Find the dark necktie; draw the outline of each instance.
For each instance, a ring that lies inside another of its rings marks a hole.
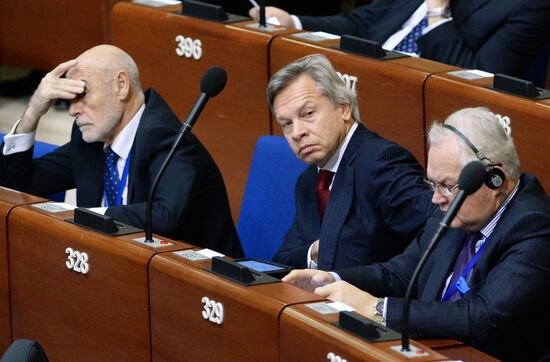
[[[452,276],[448,288],[455,284],[465,269],[468,264],[475,254],[475,249],[476,243],[482,236],[480,232],[475,232],[473,233],[468,233],[466,239],[460,252],[456,260]],[[458,290],[449,298],[449,301],[456,301],[462,298]],[[473,267],[465,278],[466,282],[469,282],[473,271]]]
[[[115,206],[119,187],[120,180],[118,171],[117,167],[117,163],[119,156],[113,151],[109,147],[109,149],[106,153],[105,161],[104,178],[104,187],[105,193],[109,206]]]
[[[422,30],[427,27],[428,21],[425,16],[412,30],[393,50],[401,51],[409,53],[418,53],[419,49],[417,41],[422,34]]]
[[[334,174],[333,172],[321,169],[317,175],[316,186],[318,206],[319,214],[322,220],[330,195],[330,185],[332,181]]]

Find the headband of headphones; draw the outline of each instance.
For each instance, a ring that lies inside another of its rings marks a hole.
[[[501,164],[493,164],[491,160],[484,155],[463,133],[456,128],[452,126],[447,124],[443,124],[442,127],[450,130],[461,138],[475,154],[477,158],[481,161],[487,160],[488,164],[486,165],[488,168],[485,180],[485,184],[492,189],[497,189],[501,187],[504,183],[505,179],[505,175],[503,171],[494,167],[503,165]]]
[[[463,133],[456,128],[452,126],[447,124],[443,124],[442,127],[450,130],[459,136],[468,146],[474,153],[476,156],[480,161],[487,160],[491,163],[491,160],[486,157],[485,156]]]

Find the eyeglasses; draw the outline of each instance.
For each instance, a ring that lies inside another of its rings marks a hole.
[[[443,196],[447,198],[451,197],[453,192],[459,185],[458,183],[453,186],[442,185],[434,182],[428,179],[429,178],[424,178],[423,181],[429,185],[432,189],[434,192],[438,192]]]

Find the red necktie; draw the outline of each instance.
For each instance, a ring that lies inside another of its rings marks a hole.
[[[332,181],[334,174],[333,172],[321,169],[317,175],[316,186],[318,206],[319,214],[322,220],[330,195],[330,189],[329,187]]]

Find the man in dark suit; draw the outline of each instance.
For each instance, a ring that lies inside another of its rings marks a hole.
[[[276,8],[266,8],[266,16],[278,18],[282,25],[301,28],[313,31],[324,31],[336,34],[350,34],[379,42],[386,49],[407,50],[406,44],[415,29],[419,31],[420,38],[416,37],[408,51],[429,59],[465,68],[479,69],[494,73],[503,73],[515,76],[523,76],[549,39],[550,29],[550,2],[542,0],[376,0],[370,4],[358,7],[349,13],[324,17],[301,16],[292,18],[286,11]],[[257,10],[251,8],[250,14],[257,19]]]
[[[284,67],[272,77],[268,86],[268,100],[277,121],[281,126],[288,143],[298,158],[311,165],[298,179],[295,190],[296,204],[295,220],[273,260],[297,267],[316,267],[326,270],[383,261],[401,252],[422,227],[433,208],[430,189],[423,181],[423,170],[412,155],[400,146],[382,138],[359,123],[360,117],[355,93],[346,87],[326,58],[321,55],[311,55],[298,60]],[[323,175],[328,175],[323,190],[318,190],[323,181]]]
[[[75,59],[61,64],[44,77],[21,118],[9,134],[5,136],[0,166],[0,183],[5,186],[42,196],[76,187],[78,207],[104,207],[96,210],[128,224],[143,228],[147,197],[152,183],[168,153],[180,126],[178,119],[160,96],[153,89],[142,92],[137,66],[129,55],[120,49],[109,45],[102,45],[90,49]],[[213,249],[232,256],[242,256],[242,250],[231,218],[225,186],[219,170],[206,150],[195,136],[190,134],[177,151],[160,182],[153,201],[152,223],[154,232]],[[69,112],[75,119],[70,142],[55,151],[35,160],[31,159],[34,134],[40,120],[57,97],[71,101]]]
[[[463,109],[450,116],[443,125],[434,122],[429,132],[428,180],[434,188],[433,201],[441,209],[441,213],[430,218],[422,234],[400,255],[384,263],[341,270],[334,273],[305,270],[292,272],[284,280],[307,289],[327,298],[344,302],[366,316],[397,330],[402,327],[403,298],[409,281],[414,270],[457,191],[456,184],[462,167],[471,160],[482,159],[487,167],[488,177],[479,190],[467,197],[449,229],[432,252],[422,270],[412,292],[413,298],[410,308],[410,328],[414,336],[421,338],[449,338],[464,341],[501,359],[523,361],[548,360],[550,353],[548,325],[550,321],[550,215],[550,200],[535,177],[529,174],[521,174],[519,161],[510,133],[510,126],[484,108]],[[473,148],[481,152],[474,155]],[[473,146],[467,145],[466,138]]]

